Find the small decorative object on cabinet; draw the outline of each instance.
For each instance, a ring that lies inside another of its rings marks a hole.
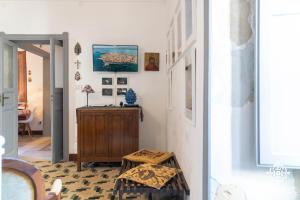
[[[74,52],[76,55],[80,55],[81,53],[81,47],[79,43],[77,42],[74,48]]]
[[[79,172],[81,169],[81,162],[121,162],[123,156],[130,154],[137,151],[139,146],[139,121],[141,109],[137,107],[124,108],[114,107],[83,107],[76,110],[77,116],[78,137],[77,145],[78,143],[77,166]]]
[[[89,106],[88,103],[88,95],[91,93],[95,93],[95,92],[91,86],[90,85],[86,85],[83,89],[82,92],[85,92],[87,95],[87,108]]]
[[[125,101],[126,99],[127,104],[132,105],[134,105],[135,101],[136,103],[137,97],[136,99],[136,94],[133,90],[133,89],[130,88],[127,92],[125,96]]]

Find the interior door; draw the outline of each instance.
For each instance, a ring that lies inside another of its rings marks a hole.
[[[18,148],[18,112],[17,108],[18,86],[17,55],[17,45],[1,37],[0,38],[0,104],[0,134],[5,137],[5,146],[4,144],[5,152],[5,156],[17,157]]]
[[[63,56],[61,55],[62,51],[61,51],[57,40],[53,39],[50,39],[50,87],[51,109],[51,133],[52,155],[52,162],[55,163],[63,159],[63,93],[62,80],[63,76],[62,72],[63,64]]]

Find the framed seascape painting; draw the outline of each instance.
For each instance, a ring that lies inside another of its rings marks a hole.
[[[138,46],[136,45],[93,45],[93,71],[106,72],[138,72]]]

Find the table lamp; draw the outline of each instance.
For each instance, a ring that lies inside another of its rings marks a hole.
[[[84,91],[87,95],[87,108],[89,106],[88,103],[88,95],[91,93],[95,93],[95,92],[91,86],[89,85],[85,85],[85,86],[82,91],[83,93]]]

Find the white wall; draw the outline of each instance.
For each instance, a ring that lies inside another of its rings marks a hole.
[[[92,44],[132,44],[139,45],[139,73],[123,74],[129,77],[129,87],[132,87],[137,93],[139,97],[139,102],[143,108],[145,116],[144,122],[141,124],[140,141],[140,147],[145,147],[161,149],[165,149],[166,125],[166,111],[167,79],[165,71],[165,57],[164,53],[166,28],[165,23],[166,18],[164,1],[86,1],[88,2],[66,1],[12,1],[0,2],[0,18],[1,30],[9,34],[17,33],[20,34],[59,34],[65,31],[69,33],[69,64],[70,69],[69,78],[70,90],[69,94],[70,104],[70,125],[69,147],[70,153],[76,153],[76,127],[75,108],[86,105],[86,95],[81,92],[81,88],[86,84],[90,84],[96,91],[97,93],[89,95],[91,104],[102,104],[113,103],[113,100],[105,98],[100,95],[101,81],[101,77],[105,74],[92,72]],[[144,72],[143,68],[144,52],[160,52],[161,67],[160,72]],[[73,49],[77,41],[82,45],[82,54],[78,57],[82,64],[80,70],[83,79],[79,82],[74,81],[74,75],[76,71],[76,67],[74,63],[77,59],[74,53]]]
[[[191,194],[188,198],[192,200],[202,200],[202,168],[203,158],[202,154],[203,148],[202,141],[203,143],[203,80],[204,58],[203,54],[204,50],[203,41],[203,0],[198,0],[197,3],[197,42],[194,44],[197,49],[196,83],[196,123],[195,127],[185,116],[185,68],[184,59],[180,60],[172,69],[173,73],[172,109],[168,111],[168,135],[167,139],[168,145],[168,150],[175,152],[188,183],[191,190]],[[178,1],[172,0],[168,0],[167,4],[169,20],[169,25],[171,22],[171,17],[174,13]]]
[[[37,131],[43,130],[43,58],[29,52],[26,52],[27,74],[27,96],[29,107],[29,108],[33,113],[33,120],[30,124],[32,130],[39,130]],[[28,70],[31,70],[32,76],[28,75]],[[32,82],[29,82],[28,79],[30,77],[32,78]]]

